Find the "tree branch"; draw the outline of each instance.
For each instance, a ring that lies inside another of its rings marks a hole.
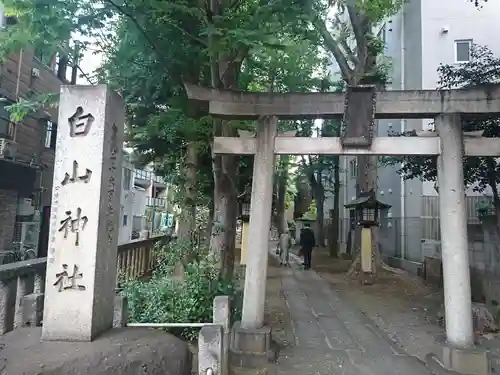
[[[343,50],[345,55],[350,62],[355,66],[357,66],[359,64],[359,60],[352,50],[349,46],[346,39],[339,39],[339,43]]]
[[[330,33],[327,28],[324,21],[323,21],[316,16],[314,16],[312,22],[314,26],[319,33],[323,39],[325,44],[329,51],[333,54],[336,61],[339,66],[343,79],[347,82],[352,82],[353,76],[353,71],[350,67],[347,59],[342,51],[339,46],[337,42]]]
[[[356,71],[363,72],[366,64],[367,52],[366,27],[366,23],[363,16],[359,13],[357,9],[356,0],[346,0],[346,6],[356,43],[358,63]]]
[[[106,1],[114,7],[120,13],[130,19],[135,25],[150,45],[155,51],[158,55],[163,57],[161,52],[160,51],[160,50],[149,36],[144,29],[139,23],[135,17],[113,1],[114,0],[104,0]]]
[[[155,44],[134,16],[112,0],[104,0],[113,6],[117,10],[132,21],[147,40],[149,44],[151,44],[158,54],[158,48],[156,48]],[[167,19],[166,22],[189,38],[205,47],[208,47],[208,43],[202,39],[191,34],[181,27]],[[147,15],[142,12],[142,14]]]

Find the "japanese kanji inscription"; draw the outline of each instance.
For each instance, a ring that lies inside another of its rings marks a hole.
[[[56,274],[56,280],[53,285],[57,287],[59,292],[72,289],[75,290],[82,290],[82,291],[86,290],[86,287],[77,283],[77,280],[83,279],[83,273],[79,273],[79,267],[75,264],[72,271],[71,276],[68,272],[68,267],[67,263],[62,265],[63,271]]]
[[[120,186],[125,117],[123,99],[105,85],[88,86],[78,85],[62,85],[58,117],[62,125],[57,133],[52,190],[52,200],[47,268],[42,336],[43,341],[90,341],[113,326],[113,310],[115,297],[119,219],[117,208],[120,204]]]
[[[90,113],[83,115],[84,111],[82,107],[78,106],[74,114],[68,119],[68,121],[70,128],[70,136],[73,137],[81,136],[85,136],[89,133],[91,126],[95,119]]]
[[[64,232],[64,238],[66,239],[70,231],[75,234],[75,246],[79,246],[79,235],[80,231],[84,229],[88,221],[87,216],[81,216],[82,211],[81,208],[77,208],[76,213],[76,218],[71,217],[72,213],[70,210],[66,211],[67,218],[61,221],[60,222],[61,226],[58,231],[60,232]]]
[[[83,175],[78,176],[78,163],[75,159],[73,162],[72,174],[65,173],[65,177],[61,183],[64,186],[71,182],[72,183],[79,181],[83,181],[84,183],[88,183],[90,180],[92,174],[91,170],[87,168],[85,174]]]

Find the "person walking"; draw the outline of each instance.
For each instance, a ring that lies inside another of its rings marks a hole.
[[[314,233],[309,224],[305,224],[305,227],[301,233],[300,238],[300,242],[301,250],[303,254],[304,258],[304,269],[310,269],[312,260],[312,251],[315,246],[315,237]]]
[[[287,267],[289,267],[289,252],[291,248],[293,245],[293,241],[290,235],[289,230],[287,227],[284,232],[284,233],[281,234],[279,241],[279,245],[280,265]]]

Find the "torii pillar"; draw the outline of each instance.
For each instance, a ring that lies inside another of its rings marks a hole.
[[[439,200],[441,243],[443,274],[446,330],[447,341],[452,345],[458,347],[468,347],[474,345],[474,337],[472,319],[471,294],[469,262],[465,189],[464,184],[463,165],[464,147],[460,115],[439,115],[435,120],[436,129],[439,133],[440,141],[440,154],[437,161],[437,172],[439,191]]]
[[[267,354],[271,349],[271,331],[269,327],[264,327],[264,312],[266,291],[267,269],[269,246],[269,232],[271,224],[273,185],[275,162],[274,148],[277,135],[278,118],[274,116],[266,116],[258,119],[256,134],[256,151],[254,161],[250,214],[248,252],[245,274],[245,279],[242,319],[233,326],[231,341],[231,348],[234,360],[238,361],[238,353],[254,353],[258,356],[260,352],[263,362],[267,362]]]

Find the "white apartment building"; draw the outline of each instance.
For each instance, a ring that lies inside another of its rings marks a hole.
[[[488,46],[493,53],[500,55],[500,39],[496,37],[500,32],[500,3],[492,1],[485,3],[483,9],[476,9],[471,3],[464,0],[408,0],[401,11],[387,22],[380,33],[385,41],[385,53],[392,61],[392,80],[388,90],[435,89],[439,80],[437,70],[440,64],[459,64],[470,59],[470,45],[475,44]],[[422,244],[427,240],[439,240],[438,213],[438,195],[432,182],[413,180],[403,182],[396,172],[397,168],[391,167],[380,167],[378,171],[378,194],[379,199],[393,206],[383,219],[382,251],[390,256],[401,256],[409,260],[422,261]],[[355,158],[346,156],[343,161],[342,189],[343,203],[354,199],[357,168]],[[428,129],[433,120],[379,120],[379,135],[385,137],[390,130],[399,131],[417,129]],[[476,193],[469,189],[467,193],[469,217],[473,219],[476,215],[476,204],[481,194]],[[344,217],[348,218],[349,213],[344,211]],[[330,208],[325,206],[325,213]]]
[[[120,201],[119,238],[119,245],[151,235],[158,232],[166,231],[172,224],[173,215],[171,211],[173,207],[169,207],[169,201],[168,196],[170,187],[162,178],[155,175],[151,168],[147,167],[144,169],[135,169],[126,154],[123,163],[121,196]]]

